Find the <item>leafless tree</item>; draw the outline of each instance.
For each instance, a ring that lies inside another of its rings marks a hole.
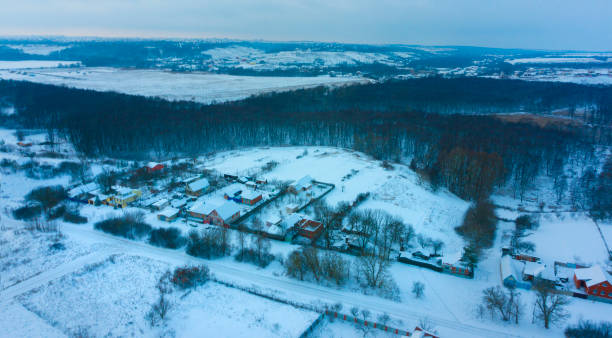
[[[388,271],[390,264],[388,257],[383,254],[379,254],[370,252],[363,252],[357,261],[357,266],[358,276],[366,281],[367,285],[371,287],[382,287],[386,283],[388,278],[389,278]]]
[[[500,286],[487,288],[483,292],[483,304],[490,313],[494,316],[494,314],[498,314],[503,321],[510,321],[513,317],[517,323],[522,312],[520,300],[520,294],[511,288],[507,294]]]
[[[300,280],[304,280],[304,277],[307,269],[304,258],[300,250],[296,250],[291,252],[285,262],[285,266],[286,272],[289,276],[294,277],[294,278],[299,277]]]
[[[549,329],[550,325],[564,320],[569,317],[569,313],[564,309],[570,302],[568,298],[560,294],[552,293],[550,284],[543,281],[537,281],[533,284],[536,292],[535,311],[537,319],[542,320],[546,329]]]
[[[416,298],[422,298],[424,294],[425,285],[421,282],[419,281],[415,281],[414,283],[413,281],[412,292]]]

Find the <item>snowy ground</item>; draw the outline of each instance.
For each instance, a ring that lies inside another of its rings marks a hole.
[[[6,67],[14,70],[4,70],[0,61],[0,79],[23,80],[40,83],[68,86],[83,89],[89,89],[101,91],[113,91],[126,94],[159,97],[170,100],[186,100],[204,103],[231,101],[245,98],[252,95],[267,92],[283,91],[322,85],[339,85],[367,81],[362,78],[356,77],[332,77],[328,76],[306,77],[272,77],[240,76],[200,73],[179,73],[157,70],[145,70],[110,68],[94,67],[74,68],[36,69],[18,70],[13,68],[33,68],[37,66],[26,64],[20,67],[12,62],[8,63]]]
[[[214,332],[216,337],[295,337],[302,333],[319,314],[301,310],[211,282],[191,292],[174,291],[170,296],[173,305],[166,327],[151,329],[144,317],[158,296],[155,286],[159,277],[171,265],[142,257],[119,255],[114,255],[103,261],[88,265],[77,271],[27,293],[18,298],[22,305],[65,334],[72,335],[85,332],[98,336],[154,336],[159,332],[172,332],[178,337],[195,337]]]
[[[417,232],[433,238],[444,240],[448,254],[452,254],[462,249],[464,242],[454,231],[454,227],[459,226],[470,204],[442,189],[434,192],[425,184],[420,184],[417,175],[405,166],[396,165],[394,170],[387,170],[382,167],[380,161],[376,161],[361,153],[337,148],[317,147],[286,147],[284,148],[260,148],[220,153],[207,161],[209,168],[215,169],[222,173],[239,174],[274,160],[280,163],[277,168],[264,176],[268,179],[290,180],[294,181],[308,174],[318,181],[336,184],[335,189],[324,198],[329,204],[334,205],[342,201],[352,202],[361,193],[372,192],[371,198],[359,207],[363,209],[381,209],[402,218],[407,224],[411,224]],[[343,177],[357,169],[357,173],[347,179]]]
[[[514,223],[500,222],[495,246],[486,253],[486,259],[480,263],[474,280],[460,278],[396,262],[391,265],[390,272],[398,286],[401,300],[397,302],[362,293],[354,289],[355,282],[345,288],[292,279],[284,275],[282,266],[277,260],[263,269],[250,264],[237,262],[231,257],[210,261],[192,258],[180,250],[169,250],[119,238],[93,230],[92,223],[120,211],[105,207],[85,206],[80,211],[90,219],[87,225],[62,224],[65,241],[95,248],[92,253],[81,252],[68,245],[66,252],[78,252],[73,256],[47,256],[43,239],[38,247],[25,238],[22,243],[6,236],[17,245],[33,245],[19,257],[32,259],[31,268],[37,275],[0,292],[0,326],[28,330],[40,336],[52,336],[77,330],[84,326],[101,334],[142,336],[151,333],[141,318],[155,295],[153,286],[158,274],[168,267],[196,262],[207,264],[219,279],[248,287],[255,287],[281,298],[308,304],[342,303],[347,310],[354,306],[371,310],[373,317],[387,312],[398,326],[411,329],[422,319],[429,318],[442,337],[519,337],[559,336],[567,323],[574,323],[581,318],[599,320],[609,318],[609,304],[574,299],[569,308],[573,316],[566,323],[547,331],[526,315],[519,326],[478,318],[474,311],[484,288],[501,284],[499,273],[499,258],[504,234],[512,229]],[[205,160],[206,167],[235,175],[250,171],[274,160],[279,162],[278,167],[265,175],[268,179],[295,180],[307,174],[318,180],[336,184],[336,189],[325,198],[332,204],[353,200],[360,192],[371,192],[373,196],[360,208],[383,208],[415,226],[416,231],[446,241],[445,254],[460,249],[464,241],[454,233],[453,227],[459,224],[469,204],[443,190],[432,191],[406,167],[396,165],[393,171],[384,169],[379,162],[358,153],[341,149],[320,147],[287,147],[283,148],[261,148],[220,153]],[[179,300],[181,310],[172,313],[170,326],[178,336],[188,336],[207,324],[217,332],[227,332],[235,336],[244,336],[246,332],[253,332],[253,337],[294,336],[316,317],[311,313],[280,306],[234,290],[215,289],[206,287]],[[543,259],[579,257],[586,261],[596,262],[602,260],[601,239],[588,227],[588,219],[578,216],[542,218],[540,228],[532,238]],[[18,173],[2,175],[2,205],[16,206],[30,189],[36,186],[68,181],[68,176],[46,180],[31,180]],[[272,254],[285,257],[296,245],[272,241]],[[426,286],[424,298],[418,300],[410,293],[413,281],[422,281]],[[105,260],[111,254],[119,254],[115,264],[108,261],[83,274],[83,267]],[[3,213],[0,223],[9,229],[24,225],[11,219],[9,214]],[[328,329],[336,337],[355,336],[350,328]],[[532,312],[533,292],[522,291],[527,313]],[[154,213],[147,213],[147,221],[157,227],[167,223],[156,220]],[[510,220],[519,214],[513,211],[500,209]],[[12,299],[29,291],[19,298],[25,308]],[[101,313],[90,310],[99,306],[106,310]],[[67,309],[67,304],[80,304],[74,309]],[[17,315],[23,319],[6,322]],[[12,153],[0,153],[0,157],[15,155]],[[245,318],[236,322],[231,318]]]

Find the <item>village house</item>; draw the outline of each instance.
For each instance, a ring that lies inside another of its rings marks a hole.
[[[591,266],[593,267],[576,269],[574,273],[574,282],[577,289],[584,289],[587,294],[608,299],[612,299],[612,283],[610,278],[604,270],[599,265]]]
[[[230,224],[240,217],[240,207],[235,202],[229,201],[222,203],[207,202],[201,201],[197,201],[188,211],[188,218],[205,224],[212,224],[220,226],[229,227]]]
[[[318,238],[321,233],[323,229],[322,223],[304,218],[298,222],[297,222],[296,226],[298,230],[299,235],[310,239],[314,239]]]
[[[179,209],[169,207],[159,212],[157,216],[159,220],[169,222],[173,221],[178,217],[180,212]]]
[[[307,175],[293,183],[289,185],[288,190],[290,192],[296,194],[300,192],[301,191],[305,191],[309,190],[312,186],[312,182],[313,180],[311,176]]]
[[[251,206],[262,200],[262,194],[252,190],[247,190],[242,193],[241,198],[241,202],[244,204],[251,205]]]
[[[200,179],[187,184],[186,187],[186,194],[193,196],[200,196],[208,190],[210,186],[209,182],[206,178],[202,178]]]
[[[227,201],[220,206],[216,208],[208,215],[208,219],[210,224],[214,224],[220,226],[229,227],[230,224],[240,217],[240,207],[235,203],[231,201]]]
[[[501,259],[500,266],[500,270],[502,281],[504,286],[511,288],[520,288],[528,290],[532,287],[531,283],[524,281],[522,277],[522,272],[524,268],[524,262],[518,260],[512,259],[511,255],[503,255]]]
[[[158,172],[162,171],[164,169],[164,165],[160,163],[154,162],[149,162],[145,167],[147,173],[151,173]]]
[[[218,205],[211,203],[206,203],[200,200],[195,202],[188,210],[188,219],[203,223],[208,223],[208,216],[214,209]]]
[[[131,203],[138,199],[141,195],[141,191],[136,189],[127,188],[127,187],[116,186],[112,188],[117,192],[112,198],[112,205],[123,208],[127,207]]]

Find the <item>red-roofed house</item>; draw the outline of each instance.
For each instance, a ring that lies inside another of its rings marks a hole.
[[[322,223],[315,221],[307,219],[302,219],[295,224],[298,230],[299,235],[312,239],[314,239],[318,237],[322,231],[323,227]]]
[[[583,288],[589,295],[612,299],[612,283],[607,275],[600,266],[596,265],[588,268],[576,269],[574,273],[574,281],[577,289]]]
[[[148,173],[156,172],[159,171],[163,170],[164,166],[163,164],[154,162],[150,162],[146,165],[146,169]]]

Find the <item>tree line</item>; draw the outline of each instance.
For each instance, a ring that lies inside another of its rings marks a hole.
[[[62,136],[71,141],[79,152],[92,157],[101,155],[142,159],[154,157],[165,158],[176,155],[191,156],[250,146],[318,145],[351,148],[368,154],[379,160],[408,163],[436,186],[446,187],[462,198],[476,200],[487,197],[496,187],[508,184],[512,186],[517,196],[522,197],[539,174],[546,173],[553,178],[554,168],[563,168],[572,153],[572,161],[580,160],[579,166],[593,165],[597,160],[593,153],[593,144],[611,144],[610,129],[595,125],[583,128],[509,121],[492,116],[472,113],[513,111],[522,107],[534,112],[544,112],[557,107],[589,105],[597,107],[589,117],[590,122],[610,120],[610,89],[602,87],[486,79],[451,79],[431,78],[342,87],[333,90],[323,87],[256,96],[242,101],[208,105],[182,101],[174,102],[159,99],[22,82],[0,81],[0,97],[17,108],[19,122],[25,127],[46,128],[51,140]],[[450,112],[471,112],[471,114],[447,114]]]

